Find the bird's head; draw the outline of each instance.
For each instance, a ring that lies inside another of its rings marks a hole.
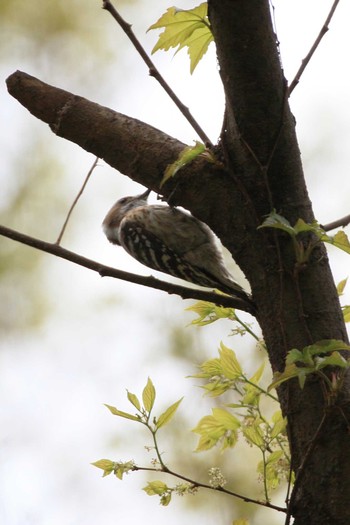
[[[147,204],[147,199],[152,190],[148,189],[144,193],[134,196],[129,196],[119,199],[112,207],[107,214],[102,224],[102,228],[107,238],[111,243],[120,245],[119,234],[119,227],[121,222],[124,217],[130,210]]]

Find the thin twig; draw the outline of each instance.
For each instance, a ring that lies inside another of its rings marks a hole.
[[[336,228],[343,227],[343,228],[347,226],[350,222],[350,215],[348,215],[339,219],[329,223],[325,225],[321,225],[322,229],[326,231],[330,231]]]
[[[103,0],[103,8],[109,12],[117,22],[128,37],[141,57],[144,61],[149,69],[149,74],[155,78],[173,101],[178,108],[207,147],[213,147],[213,145],[206,134],[194,118],[188,108],[180,100],[162,76],[144,49],[132,30],[131,25],[124,20],[109,0]]]
[[[110,277],[126,281],[167,292],[169,294],[174,294],[178,295],[184,299],[194,299],[211,302],[224,307],[236,308],[250,313],[256,317],[256,313],[254,303],[247,300],[242,299],[219,294],[212,292],[188,288],[184,286],[174,284],[157,279],[152,276],[143,276],[120,270],[102,264],[77,254],[60,246],[55,243],[50,243],[24,234],[4,226],[0,224],[0,235],[64,259],[96,272],[102,277]]]
[[[329,29],[328,26],[331,20],[338,5],[340,0],[334,0],[333,4],[327,17],[315,41],[310,50],[304,59],[303,59],[300,67],[290,85],[288,89],[288,96],[290,96],[293,91],[298,84],[303,73],[324,36]]]
[[[286,508],[277,506],[270,503],[257,500],[247,497],[229,490],[222,487],[214,487],[208,484],[203,483],[192,480],[192,479],[172,471],[166,467],[165,469],[163,468],[159,469],[150,467],[141,467],[135,465],[132,470],[137,471],[141,470],[144,471],[163,472],[183,480],[187,482],[196,487],[203,488],[211,490],[233,496],[244,501],[248,503],[252,503],[269,508],[277,511],[286,513]]]
[[[78,201],[82,194],[93,171],[97,165],[99,159],[100,158],[96,157],[86,177],[82,186],[74,200],[69,210],[66,218],[56,241],[56,244],[59,245],[61,241],[71,215]]]

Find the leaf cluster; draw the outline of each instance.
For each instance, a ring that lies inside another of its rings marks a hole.
[[[249,445],[259,449],[262,454],[262,460],[258,467],[258,472],[263,472],[266,499],[268,500],[268,489],[277,487],[282,479],[288,479],[290,465],[286,433],[286,419],[282,417],[280,410],[276,410],[270,420],[264,415],[260,405],[263,398],[268,398],[277,404],[278,400],[260,385],[264,369],[264,362],[250,378],[244,373],[234,351],[221,343],[218,353],[219,357],[205,361],[200,367],[200,372],[193,377],[205,380],[202,387],[210,396],[217,397],[229,392],[233,393],[238,398],[236,402],[226,404],[223,408],[212,408],[212,414],[203,417],[192,431],[200,435],[196,451],[206,451],[219,444],[222,451],[233,447],[237,444],[240,434]]]
[[[281,230],[287,233],[292,239],[296,256],[296,260],[299,265],[306,264],[309,260],[311,254],[315,247],[321,242],[330,244],[350,254],[350,243],[348,238],[343,230],[338,231],[334,236],[328,234],[316,220],[311,223],[307,223],[300,217],[293,227],[286,218],[273,211],[268,216],[259,228],[272,228]],[[312,233],[313,237],[309,238],[306,246],[302,241],[301,235],[306,233]]]
[[[330,339],[332,340],[322,340],[305,347],[301,350],[293,349],[288,352],[286,360],[286,366],[283,372],[276,372],[269,389],[277,388],[284,382],[293,378],[297,378],[299,382],[300,387],[303,388],[307,377],[311,374],[316,374],[321,377],[329,388],[329,392],[334,393],[340,390],[345,371],[350,367],[350,361],[344,357],[344,353],[350,352],[350,346],[342,341]],[[330,379],[324,371],[325,367],[336,367],[332,374]]]

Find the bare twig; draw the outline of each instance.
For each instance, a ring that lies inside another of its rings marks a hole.
[[[193,289],[167,282],[157,279],[152,276],[147,277],[116,269],[105,265],[77,254],[62,247],[55,243],[50,243],[24,234],[4,226],[0,225],[0,235],[64,259],[96,272],[102,277],[110,277],[130,282],[152,288],[165,291],[169,294],[174,294],[178,295],[184,299],[196,299],[211,302],[224,307],[236,308],[250,313],[256,315],[254,304],[239,298],[236,298],[207,291]]]
[[[328,26],[331,20],[338,5],[340,0],[334,0],[333,4],[327,17],[315,41],[310,50],[304,59],[303,59],[300,67],[290,85],[288,89],[288,95],[290,96],[293,91],[298,84],[303,73],[316,50],[320,43],[322,39],[328,30],[329,28]]]
[[[180,100],[162,76],[144,49],[132,30],[131,25],[124,20],[109,0],[103,0],[103,8],[109,12],[117,22],[128,37],[141,57],[144,61],[149,69],[149,74],[156,79],[178,108],[204,143],[209,147],[213,147],[213,145],[206,134],[194,118],[188,108]]]
[[[66,218],[60,232],[56,242],[57,245],[59,245],[61,241],[73,210],[82,194],[93,171],[97,165],[99,159],[100,158],[96,157],[86,177],[82,186],[74,200],[69,210]]]
[[[350,222],[350,215],[346,215],[348,216],[343,217],[325,225],[321,225],[322,228],[326,231],[330,231],[336,228],[343,227],[343,228],[347,226]]]

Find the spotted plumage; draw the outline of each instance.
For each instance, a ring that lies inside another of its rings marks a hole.
[[[191,215],[176,208],[160,205],[148,205],[147,200],[150,190],[140,195],[131,197],[125,197],[117,201],[108,213],[103,222],[103,229],[109,241],[115,244],[120,245],[132,256],[146,266],[204,287],[216,288],[226,293],[252,302],[248,295],[234,280],[224,265],[222,254],[217,244],[215,236],[208,226]]]

